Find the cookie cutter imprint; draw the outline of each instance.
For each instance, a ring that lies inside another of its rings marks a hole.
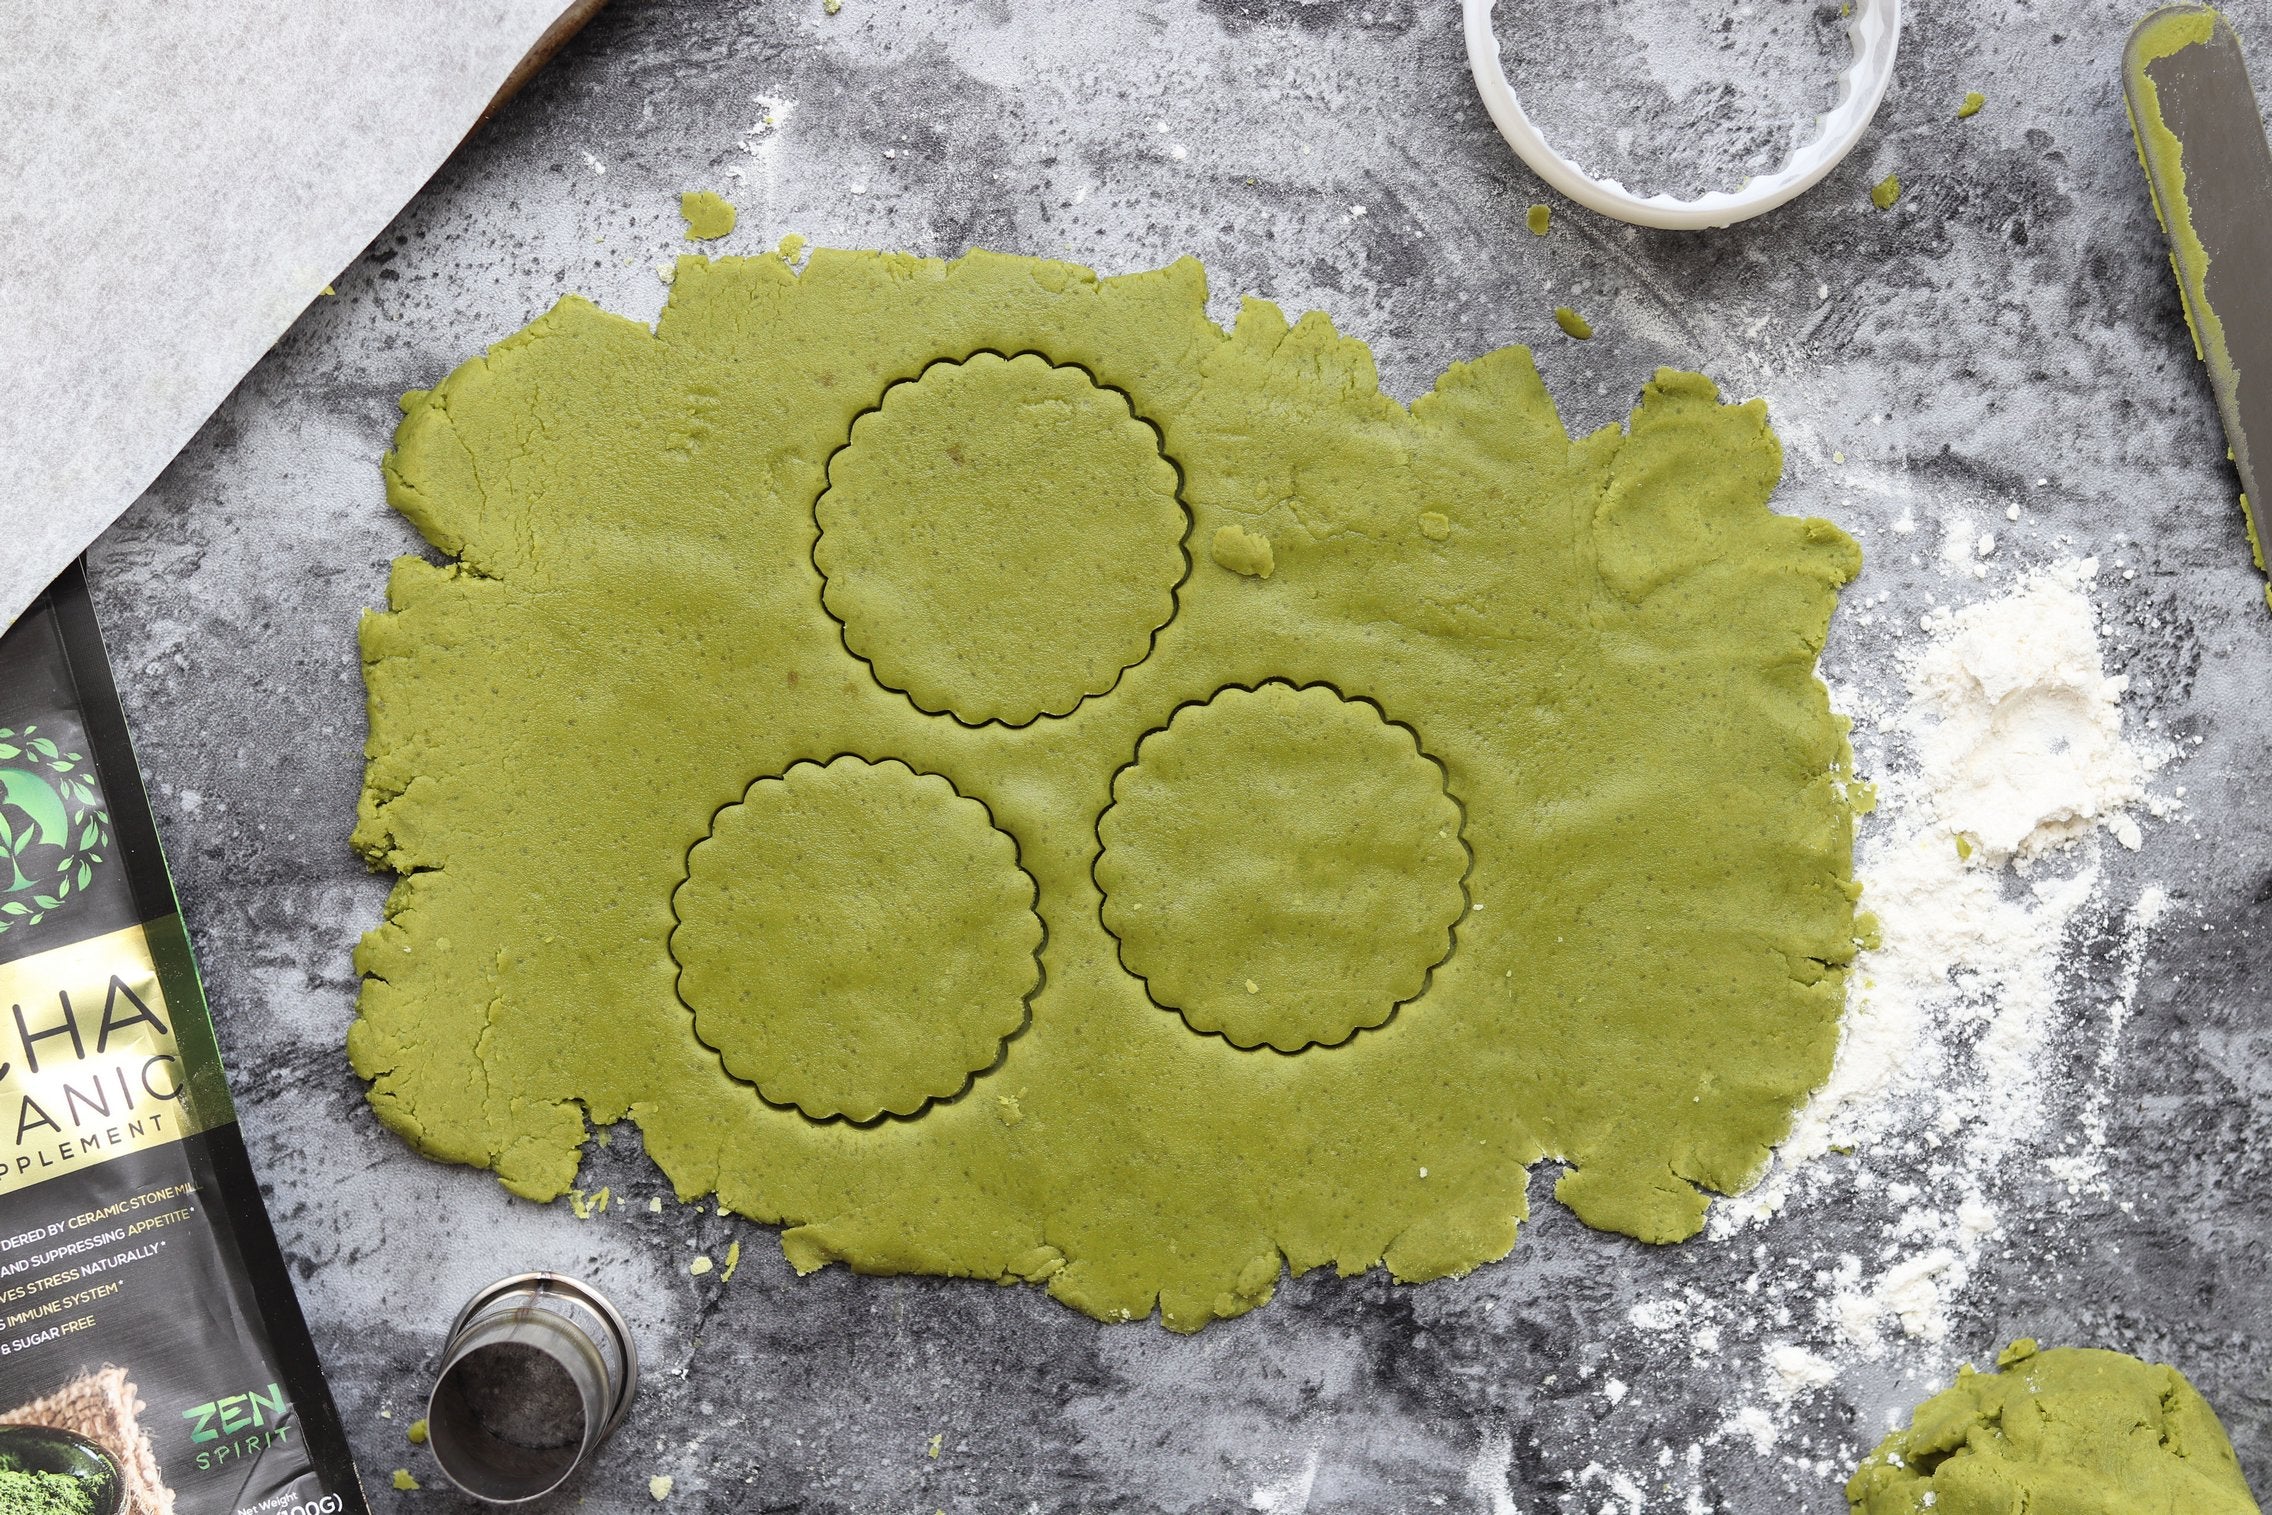
[[[1772,210],[1814,186],[1847,156],[1875,116],[1893,74],[1900,29],[1900,0],[1853,0],[1845,23],[1854,58],[1839,75],[1832,109],[1817,118],[1817,136],[1795,149],[1780,170],[1752,177],[1733,192],[1714,190],[1688,200],[1666,193],[1640,197],[1614,179],[1594,177],[1552,147],[1521,103],[1504,71],[1492,18],[1495,0],[1463,0],[1465,41],[1471,70],[1490,116],[1515,153],[1554,190],[1596,212],[1637,225],[1669,229],[1721,228]]]

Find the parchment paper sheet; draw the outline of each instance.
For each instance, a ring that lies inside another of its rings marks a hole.
[[[86,4],[0,6],[0,629],[146,488],[253,364],[441,165],[503,83],[568,6],[558,0],[97,0]]]

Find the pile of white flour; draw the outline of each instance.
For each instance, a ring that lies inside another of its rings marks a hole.
[[[1907,704],[1879,721],[1884,734],[1906,745],[1915,763],[1879,771],[1880,824],[1866,828],[1859,865],[1865,910],[1877,920],[1878,943],[1855,964],[1833,1077],[1801,1114],[1767,1185],[1720,1210],[1723,1228],[1779,1207],[1797,1167],[1836,1149],[1863,1149],[1931,1116],[1928,1128],[1950,1137],[1969,1119],[1984,1127],[1970,1147],[2006,1148],[2041,1128],[2036,1052],[2058,995],[2057,971],[2069,924],[2100,887],[2099,831],[2135,850],[2143,837],[2133,809],[2166,809],[2145,795],[2144,781],[2164,757],[2125,738],[2121,703],[2127,681],[2105,674],[2089,591],[2097,561],[2068,560],[2028,575],[2007,592],[1959,610],[1936,609],[1922,619],[1927,641],[1906,660]]]

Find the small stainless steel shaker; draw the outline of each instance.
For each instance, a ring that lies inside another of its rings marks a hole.
[[[427,1412],[429,1447],[444,1475],[464,1493],[489,1504],[510,1505],[541,1498],[567,1482],[623,1420],[637,1386],[636,1348],[621,1313],[599,1292],[566,1275],[539,1272],[507,1277],[479,1291],[458,1314],[446,1342]]]

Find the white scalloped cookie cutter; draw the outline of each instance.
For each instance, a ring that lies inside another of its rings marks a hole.
[[[1518,156],[1557,192],[1597,212],[1638,225],[1671,229],[1717,228],[1754,217],[1788,202],[1820,181],[1851,151],[1874,117],[1892,77],[1900,32],[1900,0],[1854,0],[1845,21],[1854,59],[1839,76],[1837,97],[1830,111],[1818,118],[1819,135],[1797,149],[1780,170],[1750,179],[1734,192],[1712,191],[1689,200],[1662,193],[1640,197],[1613,179],[1597,179],[1550,146],[1519,100],[1502,67],[1492,16],[1494,0],[1464,0],[1465,39],[1471,70],[1490,115]]]

